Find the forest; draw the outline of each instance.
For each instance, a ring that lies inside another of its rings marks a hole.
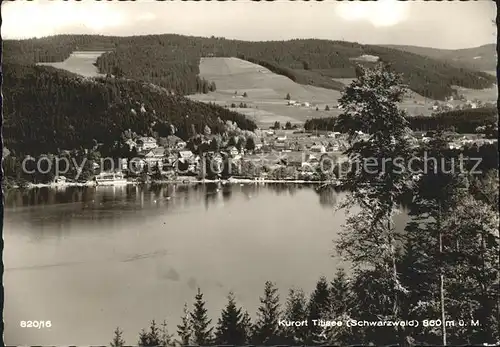
[[[363,55],[373,55],[390,64],[394,71],[403,75],[403,81],[414,91],[426,97],[442,101],[453,93],[452,85],[478,89],[489,87],[496,82],[496,77],[484,73],[450,65],[445,62],[391,48],[340,41],[305,39],[285,41],[253,42],[230,40],[214,37],[208,38],[166,34],[129,37],[113,37],[93,35],[61,35],[29,40],[4,40],[4,62],[10,62],[26,64],[63,61],[75,50],[104,50],[109,51],[98,59],[97,66],[103,74],[118,74],[128,78],[152,83],[181,94],[192,94],[200,90],[197,86],[198,66],[201,57],[237,57],[260,64],[301,84],[307,84],[339,90],[344,86],[331,78],[356,78],[355,65],[361,62],[353,60]]]
[[[439,113],[428,116],[408,116],[409,127],[414,131],[434,131],[438,130],[449,131],[454,131],[463,134],[472,134],[476,133],[476,129],[481,126],[486,126],[497,127],[498,121],[498,110],[495,108],[475,108],[477,109],[456,110]],[[342,125],[338,122],[336,117],[329,117],[327,118],[315,118],[307,120],[304,126],[306,130],[346,131],[349,129],[340,129]],[[498,138],[493,133],[491,138]]]
[[[111,78],[85,79],[68,72],[49,67],[6,63],[3,67],[4,146],[18,154],[29,154],[56,153],[60,150],[84,148],[91,148],[96,142],[109,145],[118,140],[123,131],[129,129],[139,134],[150,135],[155,131],[160,136],[169,136],[174,130],[176,135],[186,140],[197,133],[202,133],[207,125],[214,134],[222,132],[226,121],[235,122],[241,130],[255,130],[256,124],[237,113],[219,106],[192,101],[149,83],[125,79]]]

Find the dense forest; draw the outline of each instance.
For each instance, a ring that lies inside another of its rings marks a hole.
[[[467,134],[476,133],[477,128],[482,126],[496,128],[498,123],[498,110],[495,108],[478,108],[476,109],[456,110],[439,113],[429,116],[415,116],[407,117],[411,129],[415,131],[433,131],[437,130],[452,131]],[[347,129],[340,129],[340,125],[335,117],[329,117],[327,118],[315,118],[307,120],[304,126],[306,130],[326,130],[331,131],[335,130],[340,131]]]
[[[238,57],[261,64],[302,84],[309,84],[339,90],[344,86],[331,78],[356,78],[355,65],[361,62],[354,60],[363,55],[373,55],[391,64],[394,71],[403,74],[404,82],[414,91],[426,97],[442,100],[453,93],[452,85],[456,85],[468,88],[486,88],[496,81],[495,77],[484,73],[450,65],[445,62],[391,48],[340,41],[333,41],[306,39],[285,41],[253,42],[230,40],[215,37],[207,38],[167,34],[129,37],[112,37],[92,35],[61,35],[38,39],[4,41],[4,61],[26,64],[63,61],[75,50],[105,50],[110,51],[98,59],[97,65],[102,73],[117,74],[133,79],[150,82],[181,94],[189,94],[197,92],[197,77],[199,73],[199,61],[201,57]]]
[[[255,124],[241,115],[219,106],[191,101],[181,96],[173,95],[166,90],[148,83],[114,78],[85,79],[68,72],[49,67],[4,64],[3,69],[4,125],[4,145],[19,154],[26,153],[34,155],[42,153],[55,153],[62,149],[89,148],[96,142],[106,144],[118,140],[122,132],[128,129],[146,135],[157,132],[159,136],[171,135],[174,130],[177,136],[186,139],[203,131],[207,125],[213,133],[222,133],[226,120],[234,121],[242,130],[255,130]]]

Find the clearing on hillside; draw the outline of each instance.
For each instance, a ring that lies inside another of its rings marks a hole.
[[[236,58],[202,58],[200,62],[200,77],[215,82],[217,90],[208,94],[198,94],[190,96],[192,99],[205,102],[213,102],[220,105],[230,107],[232,103],[238,107],[241,103],[246,104],[248,108],[238,108],[234,110],[248,116],[264,127],[269,126],[278,121],[283,124],[288,121],[292,123],[302,123],[307,119],[319,117],[329,117],[339,114],[339,110],[336,108],[337,102],[341,95],[339,91],[298,84],[286,77],[276,74],[261,66]],[[289,101],[285,99],[287,93],[297,105],[288,105]],[[331,111],[324,111],[327,104]],[[246,97],[242,96],[246,93]]]
[[[94,77],[105,76],[99,73],[97,68],[94,64],[99,56],[100,56],[107,51],[76,51],[71,54],[69,58],[62,62],[50,63],[38,63],[38,65],[51,66],[55,68],[62,69],[86,77]]]
[[[234,104],[237,112],[244,114],[257,123],[260,127],[268,127],[276,121],[283,123],[289,121],[293,123],[302,123],[311,118],[328,117],[339,115],[341,111],[337,108],[338,100],[341,96],[341,92],[329,89],[299,84],[284,76],[278,75],[259,65],[236,58],[217,58],[202,58],[200,62],[200,77],[216,83],[217,91],[206,94],[198,94],[189,96],[194,100],[205,102],[212,102],[219,105],[229,107]],[[427,99],[411,91],[401,106],[411,114],[426,113],[433,100]],[[336,79],[347,85],[354,79]],[[289,105],[289,101],[285,99],[288,93],[294,105]],[[246,104],[248,108],[239,108],[241,103]],[[327,104],[329,109],[325,111]],[[246,93],[246,97],[242,96]]]

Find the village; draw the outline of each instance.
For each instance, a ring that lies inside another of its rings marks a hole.
[[[112,185],[121,182],[135,183],[170,182],[174,181],[195,182],[226,179],[230,180],[320,182],[338,180],[333,167],[325,169],[321,163],[329,162],[336,165],[347,161],[347,157],[342,153],[348,148],[348,135],[334,131],[307,131],[302,128],[286,129],[287,125],[278,129],[276,124],[268,130],[256,130],[253,136],[244,143],[236,143],[230,140],[214,148],[213,143],[214,137],[204,136],[195,150],[191,141],[186,142],[174,135],[158,139],[151,136],[138,136],[124,140],[124,145],[136,156],[118,159],[118,169],[110,176],[109,168],[96,160],[92,163],[95,176],[93,182],[103,185]],[[449,149],[460,149],[465,146],[491,144],[497,141],[496,139],[486,139],[478,134],[470,134],[466,135],[449,132],[446,135]],[[411,139],[416,148],[430,142],[433,133],[413,132]],[[369,135],[357,130],[356,140],[367,140]],[[66,177],[57,176],[54,182],[60,184],[66,182]]]

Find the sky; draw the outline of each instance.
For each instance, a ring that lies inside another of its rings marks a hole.
[[[381,0],[374,2],[340,2],[329,0],[322,2],[312,2],[278,0],[274,2],[254,2],[247,0],[224,2],[205,1],[195,2],[141,0],[130,2],[84,0],[80,2],[70,1],[66,2],[42,0],[38,1],[16,1],[2,4],[2,22],[1,34],[4,39],[14,39],[46,36],[58,34],[97,34],[122,36],[172,33],[199,36],[214,36],[253,41],[282,40],[297,38],[314,38],[351,41],[368,44],[388,44],[411,45],[450,49],[474,47],[496,42],[496,27],[492,22],[496,16],[495,2],[489,0],[440,2]]]

